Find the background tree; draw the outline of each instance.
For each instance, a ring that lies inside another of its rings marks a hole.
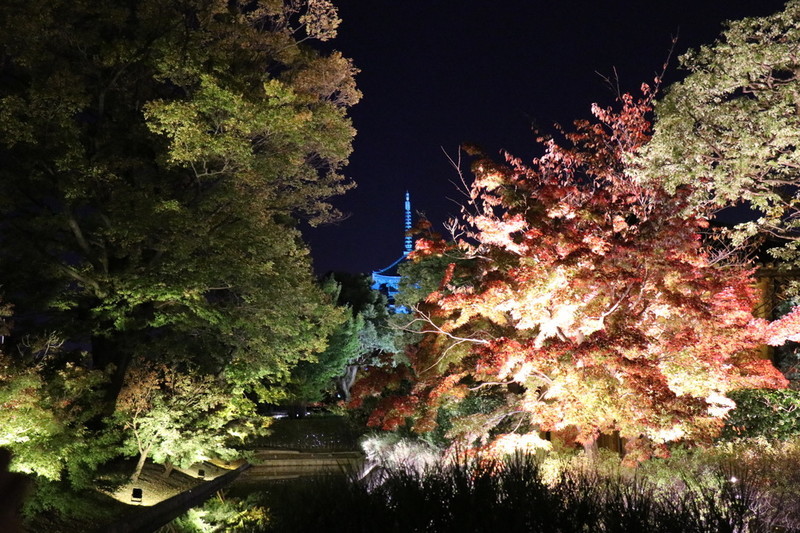
[[[371,288],[371,280],[368,276],[361,274],[334,273],[332,277],[341,283],[342,288],[338,303],[350,307],[357,318],[360,317],[362,324],[358,332],[358,351],[356,356],[348,360],[344,369],[336,379],[336,389],[339,396],[346,402],[350,400],[352,387],[357,377],[359,370],[370,365],[379,364],[382,355],[395,353],[397,349],[397,329],[391,320],[385,295]]]
[[[364,319],[360,314],[352,315],[347,308],[348,313],[343,323],[329,335],[327,348],[316,356],[315,360],[299,362],[293,371],[291,382],[288,387],[288,399],[291,410],[290,414],[294,417],[302,417],[306,415],[308,404],[322,401],[329,397],[333,397],[337,389],[337,383],[346,372],[349,366],[357,361],[362,354],[359,336],[364,327]]]
[[[232,396],[254,391],[264,402],[277,398],[294,364],[320,350],[339,317],[312,279],[307,249],[296,227],[299,217],[316,224],[337,216],[326,200],[351,186],[340,174],[355,135],[345,110],[360,97],[353,83],[354,66],[339,54],[319,55],[302,41],[331,38],[339,19],[327,0],[279,2],[229,2],[225,0],[192,0],[178,4],[158,1],[97,3],[81,1],[6,2],[0,12],[0,47],[4,57],[0,95],[0,149],[4,163],[0,176],[2,186],[0,266],[7,293],[14,296],[18,339],[45,329],[63,332],[65,357],[84,349],[83,367],[112,371],[106,394],[108,410],[113,408],[131,360],[159,362],[227,380]]]
[[[452,421],[448,437],[465,446],[488,445],[497,450],[540,444],[539,431],[554,431],[593,450],[598,435],[617,431],[628,440],[630,460],[659,449],[668,441],[709,439],[721,429],[725,415],[734,405],[726,393],[741,388],[786,386],[779,372],[757,354],[761,323],[753,323],[754,288],[750,269],[712,264],[700,243],[699,230],[708,224],[703,218],[687,214],[686,194],[671,194],[657,186],[644,187],[626,176],[627,159],[648,140],[651,93],[645,85],[645,97],[638,101],[625,94],[620,112],[593,107],[597,121],[578,121],[565,146],[544,139],[544,154],[529,166],[511,157],[503,166],[480,155],[472,167],[475,177],[453,244],[418,239],[416,256],[461,253],[461,260],[451,262],[438,286],[416,309],[416,320],[422,325],[420,341],[406,350],[411,367],[401,372],[378,371],[357,385],[360,397],[383,394],[370,422],[394,429],[412,418],[415,432],[433,431],[442,412],[472,402],[479,409]]]
[[[365,275],[339,272],[330,274],[322,283],[324,290],[344,314],[343,322],[329,335],[327,348],[312,360],[300,362],[294,369],[288,391],[289,399],[299,416],[304,416],[307,404],[338,396],[349,402],[351,388],[361,367],[376,362],[380,354],[394,352],[396,330],[390,326],[385,296],[370,288],[369,278]]]
[[[752,220],[738,224],[731,235],[734,244],[741,245],[754,237],[780,241],[780,245],[770,251],[778,258],[797,264],[799,211],[798,180],[800,164],[800,61],[797,44],[800,40],[800,2],[793,0],[787,3],[784,11],[767,17],[749,18],[728,23],[718,41],[682,56],[681,65],[690,72],[684,81],[672,85],[655,108],[657,118],[652,141],[641,147],[636,158],[638,165],[629,167],[629,172],[644,182],[664,186],[670,193],[687,186],[691,191],[686,208],[710,214],[730,206],[744,205],[755,211]]]

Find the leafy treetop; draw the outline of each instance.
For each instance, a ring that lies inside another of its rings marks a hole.
[[[712,263],[701,244],[699,230],[707,226],[705,218],[686,214],[688,199],[684,189],[672,194],[659,186],[644,186],[626,176],[628,158],[649,140],[652,93],[646,85],[641,99],[623,95],[619,111],[594,106],[595,121],[577,121],[566,145],[543,139],[545,154],[528,165],[510,156],[503,165],[479,154],[472,166],[475,177],[453,242],[419,238],[414,256],[424,262],[428,256],[453,257],[437,287],[416,308],[415,318],[421,325],[421,340],[407,350],[409,366],[396,373],[379,368],[357,385],[358,402],[373,394],[381,397],[370,422],[392,430],[412,419],[415,432],[431,431],[447,410],[481,397],[495,399],[481,404],[494,406],[453,420],[448,436],[461,445],[488,444],[498,452],[520,444],[540,445],[539,431],[554,431],[592,448],[599,434],[617,431],[643,453],[675,440],[704,440],[718,432],[732,403],[726,393],[741,388],[786,386],[784,377],[754,350],[760,339],[762,323],[753,323],[754,285],[751,270]]]
[[[657,116],[652,141],[640,147],[635,154],[636,165],[629,167],[628,172],[644,183],[652,183],[674,192],[680,187],[690,187],[687,209],[711,213],[730,206],[745,204],[756,212],[754,220],[737,225],[732,235],[734,244],[741,245],[756,236],[784,241],[773,253],[780,258],[796,262],[798,241],[798,169],[800,165],[800,24],[800,1],[791,0],[783,11],[770,16],[729,22],[726,29],[715,43],[690,52],[681,58],[682,65],[690,72],[684,81],[672,85],[655,108]]]

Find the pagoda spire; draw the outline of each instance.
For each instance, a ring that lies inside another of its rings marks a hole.
[[[395,306],[395,298],[399,292],[399,288],[401,277],[397,271],[398,265],[402,263],[414,249],[413,239],[411,235],[412,222],[410,196],[408,191],[405,192],[404,213],[404,226],[405,230],[403,254],[391,264],[385,268],[372,272],[372,280],[371,289],[382,292],[387,298],[389,313],[410,313],[409,309],[403,306]]]
[[[405,213],[404,225],[405,231],[404,247],[405,257],[413,251],[413,240],[410,233],[412,226],[411,205],[409,192],[405,191],[405,201],[404,205]]]

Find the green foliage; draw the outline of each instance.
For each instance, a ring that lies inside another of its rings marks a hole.
[[[16,2],[3,7],[1,47],[8,58],[0,107],[10,119],[0,133],[0,148],[7,163],[0,174],[5,193],[0,210],[8,225],[0,262],[7,290],[21,295],[17,311],[43,313],[73,340],[104,337],[108,350],[93,342],[90,353],[97,367],[116,364],[121,377],[126,361],[146,342],[148,357],[205,357],[204,365],[217,370],[229,366],[231,379],[254,384],[264,379],[281,381],[294,362],[320,349],[334,321],[311,276],[308,253],[295,226],[295,215],[315,223],[336,216],[326,199],[350,187],[339,173],[349,154],[353,130],[344,112],[359,97],[352,84],[353,66],[340,56],[321,57],[298,42],[303,28],[293,26],[298,15],[308,16],[303,2],[258,4],[197,0],[179,7],[161,2],[95,4],[90,2]]]
[[[237,454],[231,446],[241,442],[243,437],[257,432],[257,427],[247,427],[247,417],[252,414],[253,406],[241,400],[232,400],[230,392],[223,381],[194,372],[181,372],[163,365],[154,367],[140,366],[132,367],[117,401],[114,422],[126,432],[121,451],[128,455],[139,455],[140,461],[133,477],[137,477],[145,459],[151,457],[154,462],[162,464],[169,462],[184,467],[213,458],[231,459]]]
[[[366,363],[366,359],[374,359],[375,354],[396,352],[395,339],[397,331],[391,326],[386,297],[378,291],[371,289],[371,281],[368,275],[337,272],[331,275],[328,282],[335,281],[339,286],[337,305],[349,308],[354,315],[363,317],[363,325],[358,334],[360,346],[361,358],[360,364]]]
[[[328,338],[328,347],[311,361],[300,361],[292,372],[292,380],[288,388],[288,400],[299,403],[319,402],[324,399],[325,395],[332,392],[335,388],[334,379],[344,373],[347,365],[356,361],[362,353],[362,347],[360,341],[360,334],[364,327],[365,322],[361,314],[354,316],[348,313],[344,321]]]
[[[398,295],[396,297],[396,305],[405,307],[411,310],[415,309],[430,294],[437,290],[448,266],[454,258],[443,256],[425,256],[414,260],[403,262],[398,268],[398,272],[401,277]],[[420,340],[420,332],[423,328],[423,323],[415,320],[413,314],[398,314],[391,317],[391,321],[396,330],[396,344],[398,348],[394,359],[399,363],[404,364],[408,362],[405,350]]]
[[[385,297],[377,291],[371,290],[368,276],[343,273],[334,273],[323,280],[322,285],[331,300],[337,304],[343,320],[327,339],[327,347],[312,360],[300,362],[293,371],[292,380],[288,388],[289,400],[299,404],[320,401],[336,392],[349,400],[350,389],[360,367],[378,363],[380,354],[393,353],[396,349],[395,343],[396,331],[391,327]]]
[[[790,382],[790,387],[796,389],[800,380],[800,345],[796,342],[788,341],[779,346],[772,346],[771,357],[775,364]],[[792,312],[797,306],[800,300],[796,295],[800,294],[800,284],[797,280],[785,279],[776,289],[776,296],[779,301],[772,310],[772,316],[777,319],[781,319]]]
[[[669,458],[655,459],[642,463],[635,473],[654,485],[660,493],[671,494],[690,488],[708,493],[719,493],[734,484],[740,484],[757,495],[757,501],[752,507],[769,510],[776,531],[795,531],[800,523],[800,509],[795,502],[800,480],[800,442],[797,438],[779,441],[751,437],[718,443],[709,447],[673,447]]]
[[[184,515],[175,519],[169,526],[171,531],[178,533],[204,533],[212,531],[251,531],[257,528],[264,527],[268,522],[268,517],[266,509],[259,505],[252,505],[245,500],[224,498],[221,493],[218,497],[207,500],[201,507],[191,509]]]
[[[800,88],[800,64],[796,44],[800,39],[800,2],[794,0],[787,3],[783,11],[774,15],[731,22],[716,42],[686,54],[680,60],[689,73],[685,80],[670,87],[656,107],[657,120],[652,141],[642,148],[637,158],[640,168],[632,167],[632,174],[650,183],[662,184],[672,191],[687,186],[691,189],[690,209],[708,212],[745,202],[759,214],[757,220],[739,224],[732,235],[734,244],[740,245],[755,235],[776,235],[790,240],[784,248],[772,251],[776,256],[786,260],[797,259],[797,243],[792,233],[797,227],[797,210],[800,205],[797,189],[797,168],[800,163],[800,115],[798,111]]]
[[[15,468],[58,479],[68,457],[92,458],[101,442],[87,427],[101,427],[101,418],[112,414],[125,435],[109,430],[102,435],[123,440],[129,452],[137,436],[151,442],[150,453],[159,461],[184,462],[226,448],[229,436],[257,430],[249,421],[252,398],[275,403],[285,396],[284,386],[295,364],[320,353],[342,317],[314,281],[308,250],[297,227],[301,218],[314,224],[338,217],[328,200],[353,186],[342,175],[354,133],[346,109],[359,100],[353,64],[339,53],[319,54],[307,45],[311,40],[332,38],[339,18],[328,0],[288,1],[191,0],[179,4],[159,1],[11,0],[0,7],[0,51],[5,59],[0,69],[4,82],[0,90],[0,219],[3,225],[0,274],[5,292],[14,298],[15,335],[7,338],[0,379],[4,440],[15,452]],[[163,373],[140,410],[129,409],[130,374],[167,365],[174,375]],[[59,353],[40,348],[54,330],[63,344]]]
[[[102,387],[108,380],[102,372],[88,370],[68,362],[62,367],[46,364],[29,367],[13,362],[7,355],[0,355],[0,444],[13,452],[11,470],[36,475],[49,480],[60,480],[66,472],[69,476],[69,481],[77,487],[87,487],[91,482],[90,472],[114,455],[114,432],[103,435],[86,427],[87,423],[101,414],[102,398]]]
[[[800,391],[792,389],[777,390],[763,389],[733,391],[730,396],[736,403],[737,407],[728,414],[722,438],[726,439],[760,437],[783,440],[800,436]]]
[[[426,256],[414,261],[406,261],[400,265],[399,272],[401,276],[400,291],[397,297],[397,304],[411,308],[415,306],[439,288],[445,272],[449,264],[454,261],[454,257],[443,256]]]
[[[26,531],[90,531],[99,524],[110,523],[129,510],[129,506],[121,503],[97,491],[95,487],[77,489],[62,481],[51,481],[40,478],[35,481],[34,489],[27,495],[22,509]]]
[[[454,436],[462,432],[464,424],[468,424],[474,421],[475,415],[479,417],[489,415],[498,411],[502,411],[507,407],[505,396],[495,391],[485,390],[467,397],[463,401],[450,403],[441,407],[437,413],[436,428],[429,434],[422,435],[424,438],[439,446],[446,446]],[[480,445],[486,443],[470,443]]]

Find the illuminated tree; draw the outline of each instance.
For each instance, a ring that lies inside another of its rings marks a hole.
[[[328,0],[262,2],[215,0],[113,2],[13,0],[0,7],[0,48],[4,58],[0,91],[1,221],[0,271],[6,292],[14,298],[18,336],[39,336],[43,329],[62,331],[65,357],[87,352],[80,363],[89,368],[114,370],[106,390],[107,413],[112,409],[131,361],[143,359],[223,377],[231,394],[254,393],[265,402],[278,399],[294,364],[325,348],[326,337],[340,318],[313,279],[308,252],[296,225],[302,218],[313,224],[337,217],[327,200],[352,186],[341,174],[355,133],[345,112],[358,98],[351,61],[334,52],[324,56],[308,46],[312,39],[330,39],[339,20]]]
[[[544,140],[544,155],[527,165],[511,157],[502,166],[480,155],[471,167],[475,175],[460,223],[454,226],[454,243],[419,238],[414,257],[452,257],[438,288],[416,307],[415,321],[421,325],[422,339],[406,351],[411,365],[399,372],[380,368],[357,385],[359,402],[371,395],[382,396],[369,422],[392,430],[412,419],[415,432],[432,431],[448,411],[460,413],[448,420],[448,436],[460,445],[490,444],[495,451],[542,444],[539,432],[550,431],[594,449],[598,435],[615,431],[628,440],[630,459],[663,449],[666,441],[706,441],[721,429],[724,416],[734,405],[726,395],[734,389],[785,386],[785,378],[755,351],[764,327],[751,314],[756,298],[751,270],[711,263],[697,233],[708,224],[703,218],[687,214],[687,192],[681,188],[672,194],[657,186],[642,186],[626,176],[626,161],[649,137],[650,89],[645,85],[642,101],[623,95],[620,112],[593,107],[596,122],[579,121],[563,147],[552,139]]]
[[[117,399],[115,418],[126,432],[123,447],[126,454],[139,456],[132,480],[137,480],[147,459],[151,457],[157,463],[167,465],[166,475],[170,473],[173,464],[184,467],[213,458],[231,459],[236,453],[230,444],[235,444],[235,438],[254,433],[253,429],[245,429],[241,424],[244,417],[242,401],[232,401],[230,392],[221,380],[191,372],[179,372],[164,365],[143,365],[129,368],[123,388]]]
[[[732,234],[735,244],[740,245],[755,236],[768,236],[784,243],[772,252],[783,260],[797,261],[800,196],[798,186],[800,162],[800,60],[797,48],[800,37],[800,2],[791,0],[783,11],[767,17],[749,18],[728,23],[719,40],[683,56],[680,62],[690,72],[684,81],[672,85],[655,107],[657,117],[652,141],[642,147],[637,154],[638,166],[630,168],[631,173],[644,182],[662,186],[673,192],[679,187],[690,186],[688,209],[711,212],[744,203],[756,212],[752,221],[739,224]]]
[[[62,361],[59,352],[63,342],[56,333],[52,332],[40,338],[26,337],[16,344],[17,353],[13,356],[0,350],[0,446],[12,452],[11,471],[33,474],[44,480],[59,481],[68,475],[71,485],[83,488],[91,483],[91,474],[97,466],[114,456],[114,435],[101,435],[86,427],[87,422],[101,415],[103,387],[108,381],[104,372],[86,369],[70,361]],[[0,337],[5,345],[12,331],[6,320],[12,313],[11,306],[0,303]]]

